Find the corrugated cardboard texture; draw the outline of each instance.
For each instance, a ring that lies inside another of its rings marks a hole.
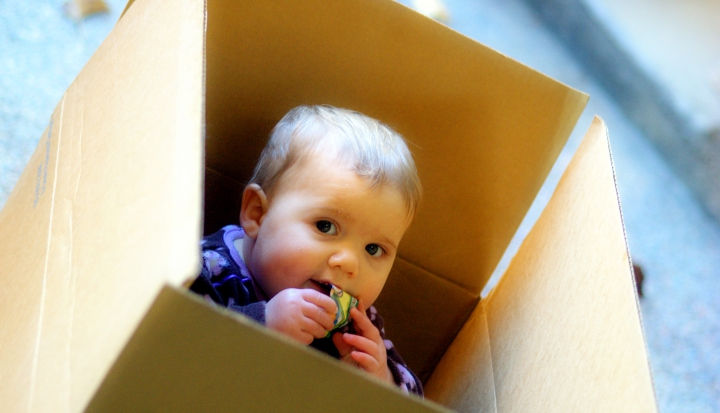
[[[399,256],[478,295],[501,257],[564,144],[586,102],[587,96],[563,85],[389,0],[287,0],[259,1],[209,0],[207,42],[207,166],[241,183],[246,181],[272,126],[292,107],[302,104],[327,104],[354,109],[384,121],[404,135],[411,143],[426,195],[414,222],[401,244]],[[237,212],[229,211],[226,219],[237,223]],[[233,193],[226,202],[236,202]],[[435,242],[427,242],[430,233]]]
[[[317,351],[301,346],[278,334],[262,328],[253,322],[224,310],[223,316],[199,298],[175,289],[165,288],[88,407],[88,412],[166,411],[171,412],[185,411],[274,413],[317,412],[443,412],[441,408],[414,397],[400,397],[400,390],[392,386],[362,377],[361,373]]]
[[[82,410],[165,282],[176,282],[197,272],[202,154],[202,92],[203,2],[184,1],[169,7],[163,2],[143,2],[130,9],[64,95],[51,119],[50,126],[0,216],[0,265],[3,288],[0,292],[0,383],[0,411],[44,411],[61,412]]]
[[[526,239],[499,284],[487,299],[487,315],[498,412],[546,411],[551,412],[655,412],[656,406],[626,243],[605,126],[600,119],[596,118],[543,213]]]

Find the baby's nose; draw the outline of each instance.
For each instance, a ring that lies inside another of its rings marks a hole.
[[[358,260],[356,255],[349,249],[344,248],[337,251],[330,256],[328,263],[331,268],[339,270],[344,275],[352,278],[356,276],[358,272]]]

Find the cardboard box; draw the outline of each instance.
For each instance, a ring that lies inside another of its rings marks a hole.
[[[547,207],[497,287],[480,302],[480,293],[529,207],[583,109],[588,97],[395,3],[384,0],[174,0],[136,0],[62,98],[37,149],[0,215],[0,262],[4,287],[0,293],[0,411],[84,411],[443,411],[440,405],[410,396],[225,310],[207,304],[177,286],[198,273],[201,227],[207,233],[237,220],[238,196],[272,125],[295,105],[325,103],[356,109],[390,124],[410,140],[426,195],[378,304],[389,335],[412,368],[426,381],[427,398],[458,411],[656,411],[656,407],[605,128],[596,118]]]

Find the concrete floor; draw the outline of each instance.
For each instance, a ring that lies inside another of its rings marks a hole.
[[[617,106],[530,11],[522,0],[447,0],[452,28],[548,75],[590,94],[591,99],[572,136],[496,273],[501,273],[520,242],[541,211],[595,114],[604,118],[609,129],[630,248],[634,261],[643,267],[646,275],[645,296],[641,303],[648,345],[660,410],[664,413],[679,412],[720,412],[720,304],[715,296],[720,289],[720,226],[706,215],[690,193],[640,132],[626,117]],[[77,25],[62,16],[62,0],[33,0],[14,2],[0,0],[0,208],[5,201],[36,145],[53,109],[65,90],[115,23],[124,5],[122,0],[109,0],[111,15],[93,17]]]
[[[585,0],[624,49],[632,53],[639,65],[661,86],[674,106],[688,121],[692,130],[705,134],[720,129],[720,36],[720,2],[703,0],[670,1],[666,0]]]
[[[64,0],[42,0],[12,1],[0,0],[0,207],[4,204],[37,144],[39,137],[47,125],[53,110],[70,84],[113,27],[125,5],[125,0],[110,0],[111,14],[95,16],[77,24],[64,16],[63,9]]]

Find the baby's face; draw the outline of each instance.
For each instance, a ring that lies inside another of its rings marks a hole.
[[[257,236],[250,251],[246,250],[246,264],[268,300],[286,288],[309,288],[328,294],[331,283],[356,297],[367,306],[372,305],[382,290],[396,255],[399,243],[409,223],[403,199],[398,191],[389,187],[370,187],[369,182],[331,158],[316,156],[287,172],[270,198],[268,210],[262,219]]]

